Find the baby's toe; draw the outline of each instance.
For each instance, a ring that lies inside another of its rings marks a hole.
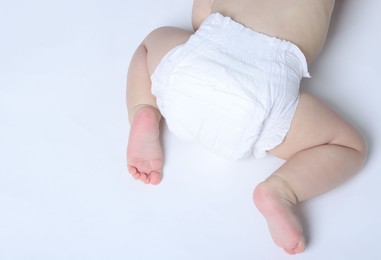
[[[162,174],[159,172],[151,172],[150,176],[150,180],[151,184],[156,185],[160,183],[161,182]]]

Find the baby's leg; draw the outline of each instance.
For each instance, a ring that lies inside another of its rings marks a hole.
[[[312,96],[306,93],[302,93],[290,130],[282,144],[269,152],[274,155],[288,161],[266,180],[258,185],[254,192],[254,202],[266,219],[274,242],[288,253],[293,254],[304,251],[305,241],[300,222],[295,212],[295,207],[297,203],[329,191],[358,172],[364,161],[366,153],[366,148],[362,137],[351,125],[325,105]]]
[[[159,124],[161,117],[160,113],[157,107],[155,98],[151,93],[151,84],[150,77],[165,54],[174,47],[187,41],[192,33],[180,29],[169,27],[164,27],[153,31],[143,42],[136,51],[131,61],[128,74],[127,85],[127,99],[128,113],[131,126],[127,151],[127,157],[128,169],[135,179],[141,180],[145,183],[157,184],[161,181],[162,175],[163,155],[159,138]]]

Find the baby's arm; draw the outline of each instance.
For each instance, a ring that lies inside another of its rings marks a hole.
[[[192,25],[194,30],[196,31],[204,20],[205,18],[209,16],[211,12],[211,8],[214,0],[194,0],[193,4],[192,17]]]

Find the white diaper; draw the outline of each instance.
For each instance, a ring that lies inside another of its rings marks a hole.
[[[152,93],[157,99],[157,104],[171,132],[180,139],[197,143],[216,153],[228,158],[237,159],[246,157],[253,153],[257,157],[264,157],[267,151],[275,147],[281,143],[289,129],[298,102],[300,81],[303,76],[309,76],[305,57],[298,47],[290,42],[267,36],[249,29],[227,17],[217,13],[209,16],[193,36],[184,44],[176,47],[165,56],[151,77],[152,83]]]

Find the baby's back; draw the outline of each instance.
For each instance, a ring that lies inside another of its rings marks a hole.
[[[306,56],[309,63],[316,57],[325,41],[335,0],[301,0],[297,1],[291,0],[214,0],[212,8],[212,12],[217,12],[230,17],[234,20],[258,32],[290,41],[297,45],[303,52]]]

